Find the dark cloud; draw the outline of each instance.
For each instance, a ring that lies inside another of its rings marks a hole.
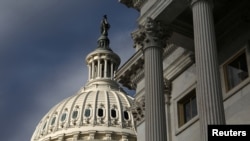
[[[116,0],[109,0],[107,1],[101,0],[43,0],[1,0],[0,3],[0,113],[1,111],[0,121],[2,121],[1,140],[10,141],[25,141],[30,140],[32,134],[39,121],[48,111],[51,107],[59,102],[63,99],[77,92],[86,82],[88,73],[85,64],[85,56],[96,48],[96,41],[99,36],[99,25],[103,15],[106,14],[111,25],[110,33],[111,47],[117,54],[121,55],[123,61],[132,55],[133,51],[130,33],[136,26],[135,22],[138,14],[135,10],[127,8]]]

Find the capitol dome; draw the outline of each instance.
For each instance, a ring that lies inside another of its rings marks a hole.
[[[75,95],[65,99],[53,107],[41,120],[38,124],[30,141],[82,141],[87,140],[98,141],[102,140],[125,141],[136,141],[136,135],[134,122],[130,110],[133,98],[126,94],[125,92],[114,79],[114,74],[120,63],[120,57],[109,48],[108,29],[110,28],[105,15],[102,23],[101,36],[98,40],[98,47],[86,57],[86,61],[89,71],[89,76],[87,84],[80,89]]]

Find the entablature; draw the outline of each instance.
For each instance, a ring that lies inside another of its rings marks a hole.
[[[124,4],[125,5],[130,8],[130,7],[134,8],[139,11],[140,11],[140,10],[143,5],[144,4],[149,0],[119,0],[119,2]]]
[[[124,86],[130,89],[135,89],[136,87],[136,82],[133,82],[132,79],[133,78],[137,80],[138,80],[140,74],[142,73],[144,65],[144,62],[142,49],[140,49],[122,66],[117,70],[115,77],[116,80]]]

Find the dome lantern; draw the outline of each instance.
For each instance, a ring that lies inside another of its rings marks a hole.
[[[110,30],[110,25],[107,20],[107,16],[105,14],[101,22],[101,35],[98,39],[97,44],[98,42],[98,46],[94,51],[87,55],[86,60],[86,62],[88,66],[89,71],[89,75],[88,80],[89,84],[94,84],[92,83],[97,81],[96,80],[104,82],[104,81],[112,83],[111,81],[113,81],[115,73],[118,68],[118,67],[120,64],[120,57],[115,53],[112,50],[109,46],[110,40],[109,42],[108,33],[109,28]]]

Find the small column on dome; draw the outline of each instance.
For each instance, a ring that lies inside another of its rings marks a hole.
[[[86,65],[88,66],[88,72],[89,70],[88,77],[88,82],[91,78],[91,68],[90,64]]]

